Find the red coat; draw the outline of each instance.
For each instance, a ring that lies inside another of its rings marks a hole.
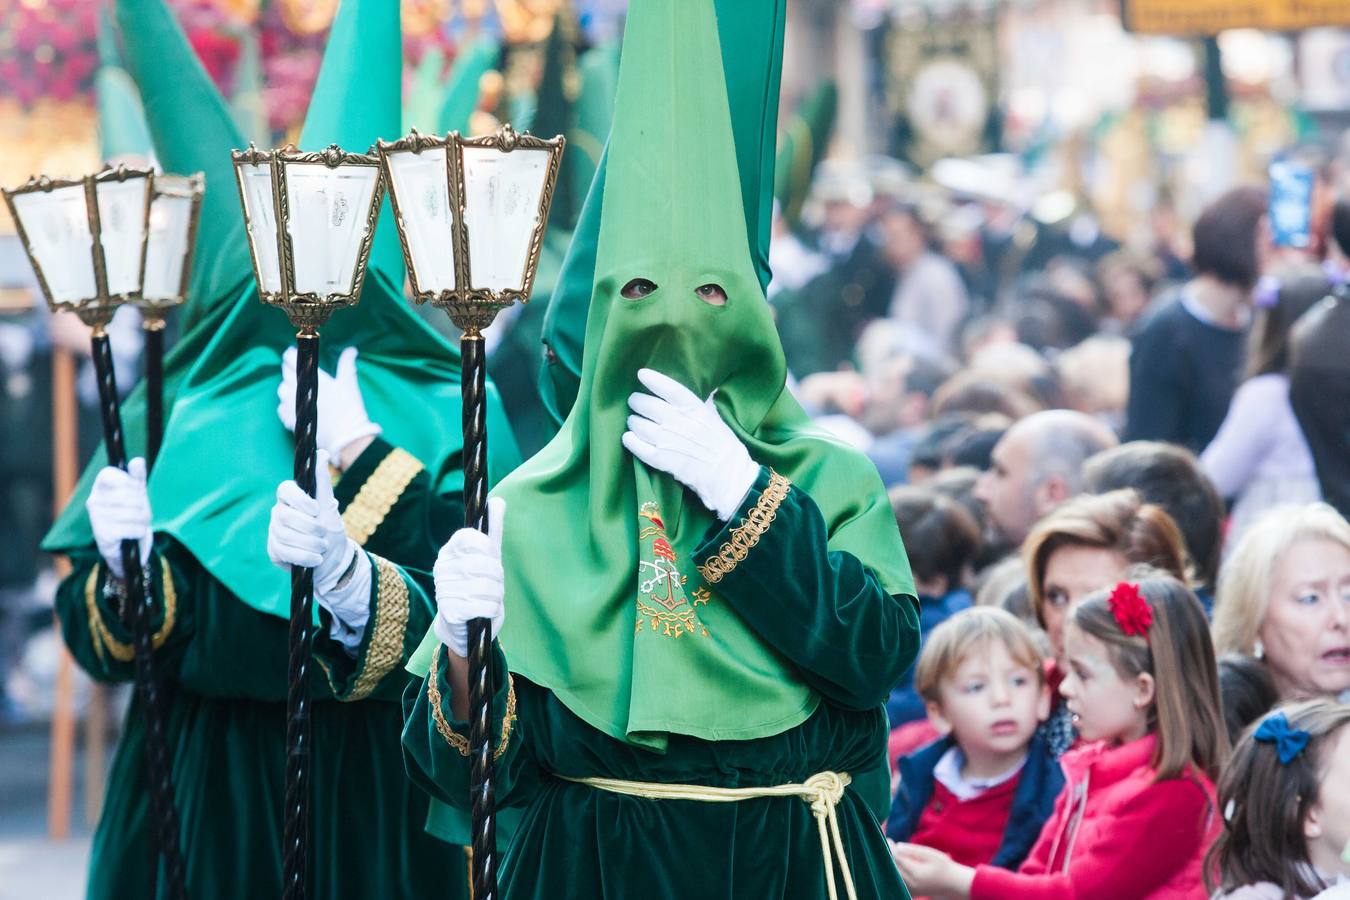
[[[988,866],[977,866],[970,900],[1206,900],[1202,874],[1202,857],[1221,829],[1212,782],[1200,772],[1155,783],[1155,773],[1150,764],[1157,738],[1152,736],[1113,749],[1097,743],[1069,752],[1061,759],[1067,782],[1031,854],[1016,873]]]

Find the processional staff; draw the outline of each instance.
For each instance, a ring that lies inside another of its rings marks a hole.
[[[127,459],[112,352],[106,329],[120,304],[142,301],[149,257],[158,269],[180,267],[185,280],[189,261],[172,257],[187,253],[195,207],[159,227],[150,227],[158,179],[171,185],[174,177],[119,165],[79,179],[34,178],[20,187],[2,191],[47,303],[53,311],[73,310],[91,330],[91,352],[96,372],[107,464],[126,470]],[[145,744],[157,859],[163,862],[168,897],[178,900],[185,897],[183,860],[179,845],[180,834],[165,727],[165,708],[154,666],[151,627],[151,594],[146,588],[137,540],[124,540],[121,545],[126,624],[132,635],[135,686],[146,722]]]
[[[142,293],[136,302],[142,313],[146,394],[146,453],[147,469],[154,467],[163,436],[163,373],[165,316],[169,310],[185,301],[190,281],[192,256],[204,191],[204,177],[199,173],[188,177],[158,174],[154,177],[147,225],[148,235]]]
[[[527,303],[534,280],[564,144],[562,136],[547,140],[516,132],[507,124],[494,135],[467,139],[454,132],[444,137],[423,136],[416,131],[396,142],[377,142],[416,303],[430,302],[447,313],[461,333],[461,393],[464,446],[464,525],[486,532],[488,491],[484,330],[501,310],[519,300]],[[497,900],[494,789],[490,727],[491,703],[497,676],[493,674],[490,621],[481,617],[468,622],[472,881],[474,900]]]
[[[321,152],[305,153],[290,147],[265,152],[253,147],[232,153],[255,276],[262,301],[283,310],[296,330],[297,378],[294,479],[303,491],[314,497],[318,394],[319,329],[335,310],[358,303],[384,189],[379,163],[374,153],[352,154],[332,144]],[[306,896],[310,762],[310,702],[309,691],[313,589],[313,569],[293,566],[288,643],[288,677],[283,849],[283,898],[301,900]]]

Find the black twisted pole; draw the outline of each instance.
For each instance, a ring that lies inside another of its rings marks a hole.
[[[470,744],[471,767],[470,776],[472,847],[472,880],[474,900],[497,900],[496,852],[493,767],[491,736],[491,704],[494,691],[490,619],[475,618],[468,623]],[[461,339],[462,373],[462,419],[464,442],[464,491],[465,525],[487,533],[487,495],[488,491],[484,339],[475,329]]]
[[[147,470],[153,468],[161,445],[163,433],[163,367],[164,345],[164,319],[147,317],[143,322],[145,373],[147,393],[146,402],[146,454]]]
[[[186,896],[184,867],[179,845],[179,823],[174,798],[171,765],[165,728],[166,714],[154,668],[150,605],[151,597],[144,584],[138,540],[125,540],[121,546],[127,601],[125,619],[133,639],[135,685],[145,719],[145,751],[150,783],[150,802],[156,836],[157,854],[162,861],[168,898],[182,900]],[[100,327],[94,329],[91,339],[92,355],[96,371],[106,452],[109,464],[125,470],[127,462],[111,347],[106,332]],[[158,880],[158,859],[152,869]]]
[[[293,566],[291,576],[292,589],[288,643],[288,680],[286,741],[287,757],[283,846],[283,897],[287,900],[302,900],[306,897],[310,760],[311,751],[309,678],[311,621],[313,596],[313,569]],[[315,455],[316,451],[319,335],[313,329],[302,329],[297,336],[297,376],[294,478],[300,488],[311,496],[316,494]]]

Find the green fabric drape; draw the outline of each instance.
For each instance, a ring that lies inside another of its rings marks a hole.
[[[819,697],[701,576],[691,560],[714,518],[679,483],[636,462],[620,444],[638,368],[655,367],[705,397],[715,390],[718,410],[759,463],[772,467],[817,500],[829,529],[829,548],[851,552],[873,571],[889,594],[914,593],[891,510],[875,470],[866,459],[816,430],[785,387],[786,368],[751,252],[768,215],[748,220],[744,210],[765,211],[770,190],[760,161],[773,144],[766,99],[748,111],[748,141],[735,145],[712,0],[646,0],[630,6],[604,193],[578,400],[558,436],[495,490],[507,503],[503,547],[508,615],[501,638],[513,671],[550,690],[574,713],[603,734],[660,751],[675,733],[709,740],[748,740],[781,733],[806,720]],[[740,6],[745,17],[772,26],[757,33],[770,51],[739,50],[764,62],[765,71],[745,81],[775,98],[784,4],[771,1]],[[754,181],[746,188],[736,161],[749,146],[755,150]],[[632,279],[647,279],[656,289],[639,300],[619,296]],[[695,291],[708,283],[723,288],[726,305],[710,306]],[[575,586],[560,604],[559,586]],[[424,673],[429,650],[417,657]]]
[[[127,42],[127,58],[140,84],[159,157],[166,166],[183,172],[210,165],[198,253],[207,266],[193,274],[200,317],[165,360],[166,398],[172,402],[159,459],[148,483],[156,530],[176,537],[234,596],[257,609],[280,616],[289,614],[289,576],[267,560],[265,534],[276,485],[292,475],[294,441],[275,414],[281,352],[293,342],[293,330],[281,312],[260,303],[254,286],[228,153],[237,131],[162,0],[119,0],[118,13]],[[462,442],[458,352],[414,315],[402,297],[403,262],[388,209],[381,216],[361,301],[354,309],[338,311],[323,329],[323,365],[330,370],[343,346],[360,346],[359,374],[366,408],[387,439],[445,475],[443,490],[456,491]],[[398,6],[377,0],[343,0],[336,19],[302,139],[307,150],[331,143],[362,149],[399,129],[401,53]],[[93,542],[83,504],[104,456],[100,451],[90,463],[75,494],[43,543],[50,552],[66,552]],[[500,478],[519,458],[495,389],[489,387],[490,478]],[[144,399],[138,390],[123,407],[129,453],[143,449]]]

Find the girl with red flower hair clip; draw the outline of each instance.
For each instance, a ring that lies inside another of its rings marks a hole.
[[[1030,855],[1016,873],[987,866],[963,867],[939,851],[908,844],[895,844],[892,852],[912,894],[1021,900],[1113,900],[1177,900],[1207,896],[1202,873],[1205,853],[1221,828],[1213,781],[1229,750],[1222,716],[1215,656],[1203,607],[1181,582],[1150,569],[1141,580],[1122,583],[1089,597],[1072,610],[1064,630],[1068,673],[1060,689],[1085,745],[1061,758],[1066,784]]]

